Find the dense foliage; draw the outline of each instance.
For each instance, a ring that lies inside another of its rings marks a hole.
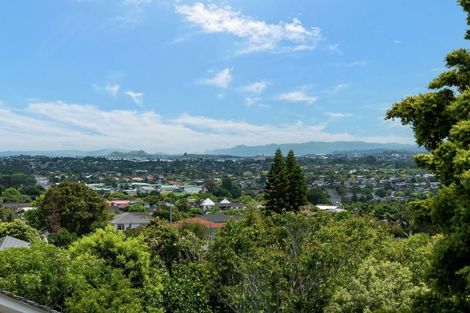
[[[460,49],[449,53],[446,58],[447,71],[443,72],[429,84],[430,92],[409,97],[394,105],[388,113],[388,118],[400,118],[403,124],[412,124],[417,143],[426,147],[431,153],[416,156],[418,164],[436,173],[442,185],[440,193],[420,206],[427,207],[429,216],[438,229],[446,234],[436,247],[430,277],[433,281],[431,291],[420,299],[423,310],[444,312],[457,312],[470,311],[470,172],[470,50]],[[470,0],[460,0],[461,4],[469,16],[470,26]],[[470,40],[470,35],[468,31],[466,38]]]
[[[60,229],[64,228],[73,233],[80,235],[86,234],[98,227],[106,224],[110,217],[107,205],[103,198],[98,194],[87,187],[83,184],[75,183],[62,183],[49,189],[44,195],[39,204],[39,208],[46,219],[49,231],[56,232]]]

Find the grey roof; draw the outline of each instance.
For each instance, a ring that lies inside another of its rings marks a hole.
[[[31,244],[28,242],[9,236],[5,236],[5,237],[0,238],[0,250],[3,250],[9,248],[29,247]]]
[[[59,313],[59,312],[48,307],[26,299],[22,297],[12,294],[4,290],[0,290],[0,312],[19,312],[16,310],[21,309],[21,312],[42,312],[55,313]],[[14,304],[14,308],[9,305]],[[19,304],[19,308],[17,304]]]
[[[152,218],[148,213],[144,212],[128,212],[120,214],[119,214],[115,216],[113,220],[112,219],[111,224],[148,224]]]
[[[225,214],[206,214],[199,217],[201,217],[201,218],[214,223],[224,223],[228,221],[229,220],[239,220],[242,218],[238,216],[229,215]]]

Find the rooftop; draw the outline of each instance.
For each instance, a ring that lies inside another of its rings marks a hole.
[[[5,237],[0,238],[0,250],[3,250],[8,248],[12,248],[29,247],[31,244],[28,242],[18,239],[14,237],[9,236],[5,236]]]

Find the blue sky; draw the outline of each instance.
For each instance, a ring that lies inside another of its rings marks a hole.
[[[403,97],[425,91],[426,84],[444,68],[443,58],[451,50],[468,46],[464,39],[465,17],[456,1],[450,0],[295,0],[172,1],[168,0],[47,0],[43,1],[3,1],[0,6],[0,150],[48,150],[71,149],[88,150],[105,148],[142,149],[151,152],[199,152],[242,144],[261,144],[318,141],[353,140],[410,143],[414,142],[411,129],[383,119],[386,109]]]

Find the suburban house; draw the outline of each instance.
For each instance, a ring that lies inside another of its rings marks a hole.
[[[200,225],[204,227],[208,230],[208,235],[210,239],[214,239],[216,230],[222,228],[226,224],[228,220],[238,220],[241,218],[237,216],[233,216],[225,214],[206,214],[204,215],[197,216],[180,221],[173,224],[176,228],[180,228],[185,224],[196,224]]]
[[[215,204],[210,198],[206,198],[201,204],[201,208],[205,210],[207,210],[212,208],[216,205]]]
[[[60,313],[47,307],[21,297],[17,296],[5,291],[0,290],[0,312],[5,313],[47,313],[45,312],[54,313]]]
[[[116,215],[110,223],[110,224],[114,226],[116,230],[124,231],[129,228],[135,228],[147,225],[152,219],[152,216],[146,212],[127,212]]]
[[[233,203],[228,200],[225,197],[222,201],[217,204],[217,208],[218,207],[221,209],[243,209],[247,208],[246,204],[240,203]]]
[[[128,207],[130,204],[130,200],[114,200],[110,201],[107,201],[110,207],[113,208],[122,209]]]
[[[14,237],[9,236],[5,236],[5,237],[0,238],[0,251],[9,248],[14,248],[29,247],[31,244],[28,242],[18,239]]]

